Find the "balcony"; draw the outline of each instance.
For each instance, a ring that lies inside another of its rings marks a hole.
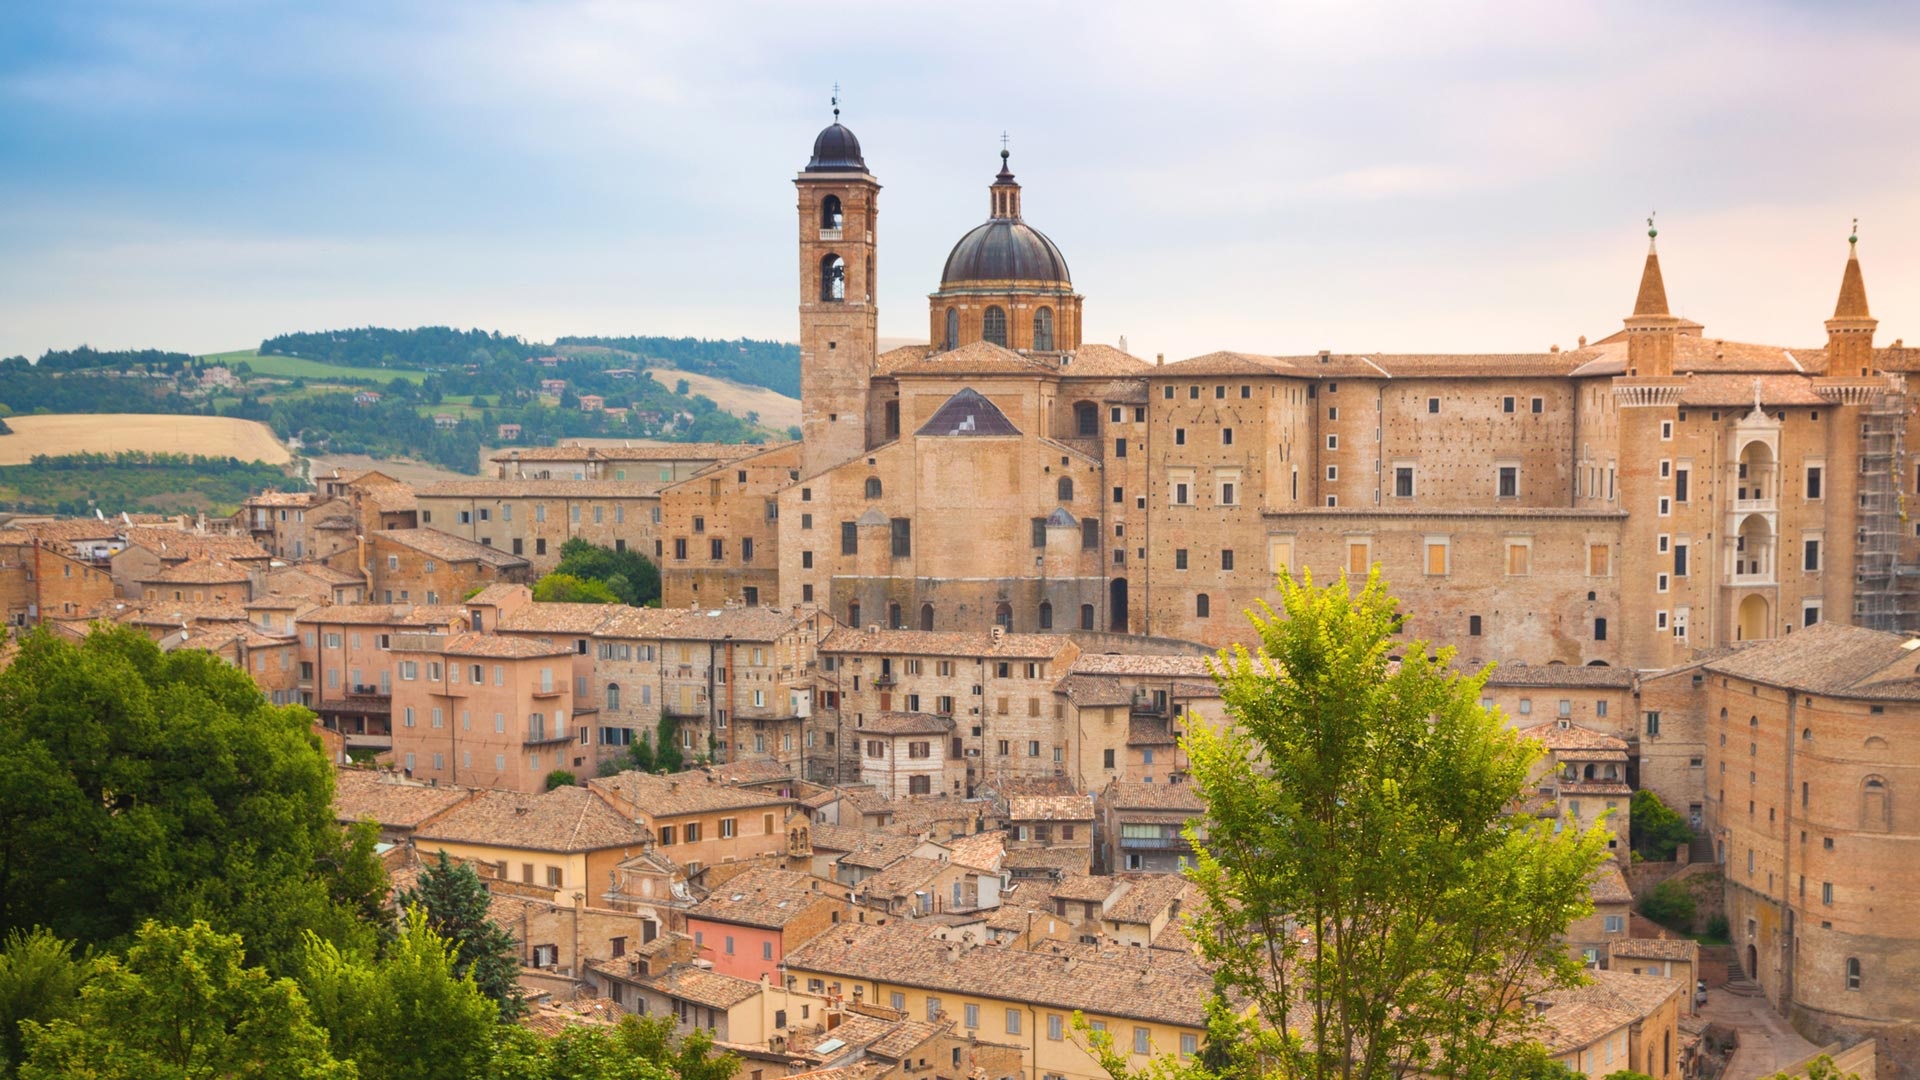
[[[577,735],[573,732],[561,731],[550,734],[537,730],[528,734],[523,740],[523,745],[527,747],[535,747],[576,742]]]
[[[561,696],[568,690],[564,683],[557,682],[549,686],[535,687],[531,692],[531,696],[538,698],[548,698]]]
[[[894,675],[887,673],[883,673],[874,677],[870,685],[876,689],[883,689],[890,688],[898,684]]]
[[[1778,510],[1777,499],[1770,497],[1737,497],[1732,501],[1733,512],[1737,514],[1751,512],[1772,512]]]
[[[368,684],[352,684],[347,687],[346,696],[350,698],[391,698],[391,688]]]
[[[677,720],[708,720],[708,711],[704,702],[694,705],[664,704],[661,709],[662,715],[667,718]]]

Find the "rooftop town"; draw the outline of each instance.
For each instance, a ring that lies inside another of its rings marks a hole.
[[[929,299],[929,343],[880,352],[877,333],[877,182],[853,133],[837,122],[821,132],[796,183],[804,437],[781,445],[520,446],[496,453],[487,478],[411,485],[377,470],[315,477],[314,491],[257,493],[229,520],[16,518],[0,526],[0,592],[8,624],[76,636],[101,619],[138,628],[167,650],[202,649],[248,672],[273,703],[307,707],[336,762],[339,820],[378,822],[397,887],[440,852],[478,868],[520,953],[525,988],[584,1023],[635,1012],[710,1031],[751,1080],[1097,1080],[1105,1074],[1072,1025],[1077,1012],[1135,1061],[1199,1052],[1213,976],[1187,936],[1192,834],[1206,816],[1181,740],[1194,727],[1231,724],[1208,663],[1216,647],[1252,641],[1242,611],[1273,599],[1277,572],[1385,574],[1404,603],[1401,640],[1457,645],[1462,668],[1494,667],[1482,701],[1546,747],[1529,808],[1572,827],[1604,822],[1614,856],[1590,884],[1595,912],[1565,934],[1594,981],[1536,1002],[1550,1055],[1579,1073],[1696,1076],[1705,1054],[1702,986],[1763,999],[1818,1046],[1878,1039],[1887,1075],[1915,1076],[1912,1027],[1920,1018],[1920,809],[1893,793],[1920,780],[1902,724],[1920,718],[1920,531],[1903,510],[1915,416],[1904,389],[1920,350],[1876,344],[1859,257],[1850,242],[1822,346],[1733,343],[1672,312],[1653,238],[1622,330],[1531,355],[1212,354],[1165,364],[1080,339],[1082,303],[1060,249],[1028,222],[1004,151],[985,222],[958,240]],[[535,601],[532,587],[573,539],[648,556],[662,571],[663,607]],[[1732,944],[1709,947],[1639,916],[1637,898],[1664,881],[1698,882],[1727,921]],[[1693,836],[1675,861],[1639,863],[1629,851],[1636,792],[1679,811]],[[632,769],[634,746],[677,749],[681,772]]]

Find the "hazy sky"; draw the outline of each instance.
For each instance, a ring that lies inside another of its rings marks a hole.
[[[1613,332],[1633,300],[1648,209],[1658,209],[1668,295],[1711,335],[1795,345],[1822,342],[1854,215],[1881,344],[1920,330],[1920,4],[1812,3],[1081,3],[867,3],[203,2],[0,3],[0,355],[81,344],[227,350],[281,331],[373,324],[478,326],[545,340],[564,332],[796,337],[793,175],[806,161],[835,80],[882,192],[879,265],[882,334],[925,337],[926,299],[952,241],[984,217],[1002,129],[1009,132],[1028,219],[1059,243],[1086,298],[1085,337],[1172,359],[1209,351],[1521,351]]]

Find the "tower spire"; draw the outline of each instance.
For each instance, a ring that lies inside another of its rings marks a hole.
[[[1633,314],[1637,316],[1667,316],[1671,314],[1669,309],[1656,247],[1657,230],[1654,215],[1647,217],[1649,246]]]
[[[1870,317],[1864,283],[1857,256],[1858,230],[1858,218],[1853,219],[1853,233],[1848,237],[1849,248],[1848,259],[1844,270],[1841,289],[1834,314],[1835,319],[1857,319]]]
[[[1874,367],[1872,338],[1878,322],[1870,314],[1863,276],[1857,255],[1858,223],[1856,217],[1849,239],[1849,250],[1834,314],[1825,324],[1828,332],[1827,370],[1828,376],[1871,376]]]
[[[991,217],[1017,219],[1021,216],[1020,199],[1020,187],[1011,173],[1009,163],[1008,136],[1004,130],[1001,137],[1002,147],[1000,151],[1001,165],[1000,170],[990,188]]]

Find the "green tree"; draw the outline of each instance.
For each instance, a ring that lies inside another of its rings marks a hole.
[[[628,746],[628,768],[643,772],[653,772],[656,767],[656,757],[649,733],[643,731],[638,733],[638,737]]]
[[[459,1080],[485,1074],[500,1010],[494,1000],[483,994],[470,976],[456,976],[453,944],[430,929],[425,911],[416,907],[406,914],[395,942],[378,962],[370,962],[314,937],[309,939],[299,979],[316,1019],[327,1032],[334,1056],[355,1063],[364,1077],[392,1080]]]
[[[1656,1080],[1648,1074],[1629,1069],[1615,1071],[1606,1075],[1602,1080]]]
[[[533,600],[541,602],[557,602],[611,604],[620,603],[619,597],[605,584],[598,581],[582,579],[566,573],[554,572],[541,577],[533,587]]]
[[[80,992],[72,1017],[22,1024],[28,1054],[19,1075],[25,1080],[86,1077],[102,1080],[209,1077],[268,1080],[290,1077],[318,1080],[354,1077],[354,1068],[335,1059],[297,986],[287,978],[274,979],[263,968],[246,966],[244,945],[237,936],[218,933],[202,920],[183,928],[147,922],[138,932],[124,959],[104,958]]]
[[[502,1020],[517,1019],[526,1009],[518,984],[519,966],[512,937],[489,917],[490,894],[476,872],[466,863],[455,863],[442,851],[436,861],[423,868],[416,885],[396,898],[403,909],[421,908],[433,932],[451,941],[455,951],[453,972],[457,978],[471,978],[481,992],[497,1005]]]
[[[0,954],[0,1074],[15,1076],[25,1054],[21,1031],[22,1022],[32,1021],[43,1024],[72,1015],[77,1008],[78,996],[92,965],[90,954],[75,955],[74,944],[60,939],[41,927],[28,931],[16,929],[8,934]]]
[[[519,1028],[502,1029],[497,1041],[491,1074],[497,1080],[730,1080],[739,1068],[739,1059],[731,1054],[714,1054],[711,1034],[699,1028],[675,1039],[673,1018],[628,1016],[612,1027],[573,1026],[548,1039]]]
[[[548,773],[545,782],[546,790],[552,790],[559,787],[577,786],[578,781],[576,776],[572,771],[564,769],[555,769]]]
[[[255,960],[276,969],[298,954],[305,930],[342,945],[373,943],[367,913],[376,911],[388,885],[366,829],[341,831],[332,808],[333,772],[302,708],[270,706],[247,674],[198,649],[163,654],[153,642],[128,627],[99,627],[77,644],[38,631],[22,637],[15,661],[0,677],[0,927],[44,926],[60,937],[86,944],[123,945],[147,918],[179,923],[202,917],[222,933],[241,933]]]
[[[1805,1074],[1807,1080],[1860,1080],[1858,1074],[1850,1073],[1842,1074],[1829,1055],[1821,1054],[1808,1064]],[[1796,1078],[1784,1072],[1779,1072],[1765,1080],[1796,1080]]]
[[[677,773],[685,767],[683,752],[677,741],[676,726],[670,717],[666,716],[664,710],[657,729],[657,739],[654,754],[655,771],[666,773]]]
[[[690,388],[688,380],[684,379],[680,379],[675,381],[674,392],[676,395],[685,396],[689,394]]]
[[[1186,741],[1194,778],[1207,795],[1208,816],[1187,828],[1199,861],[1190,874],[1203,895],[1192,934],[1226,990],[1252,1007],[1230,1050],[1239,1066],[1277,1077],[1364,1080],[1429,1073],[1446,1076],[1497,1075],[1514,1063],[1531,1017],[1523,996],[1580,982],[1580,966],[1558,940],[1570,921],[1591,911],[1587,882],[1606,854],[1604,829],[1558,833],[1546,822],[1512,812],[1542,751],[1478,704],[1486,674],[1452,673],[1453,651],[1392,640],[1401,620],[1377,570],[1356,594],[1345,579],[1323,590],[1283,575],[1278,585],[1284,612],[1249,615],[1261,642],[1257,656],[1237,647],[1219,656],[1215,673],[1232,725],[1191,727]]]
[[[1669,879],[1656,885],[1642,896],[1639,905],[1642,914],[1653,921],[1671,929],[1683,932],[1691,930],[1696,911],[1696,899],[1683,883]]]
[[[1693,831],[1678,812],[1666,806],[1657,793],[1644,789],[1634,793],[1630,803],[1630,847],[1645,859],[1656,861],[1672,860],[1679,845],[1693,841]]]
[[[628,548],[623,550],[597,545],[577,537],[565,542],[560,550],[561,557],[554,572],[605,583],[622,602],[635,606],[645,606],[661,597],[659,569],[636,549]]]

